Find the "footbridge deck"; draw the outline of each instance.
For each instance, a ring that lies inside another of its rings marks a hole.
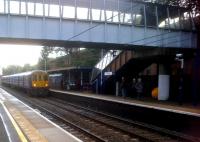
[[[196,48],[196,37],[195,28],[193,20],[193,14],[187,9],[179,7],[174,7],[142,2],[136,2],[128,0],[71,0],[67,1],[61,0],[56,1],[42,0],[0,0],[0,21],[1,25],[0,32],[0,39],[1,43],[5,42],[24,43],[56,46],[75,47],[95,47],[128,48],[145,46],[146,47],[161,47],[190,48]]]

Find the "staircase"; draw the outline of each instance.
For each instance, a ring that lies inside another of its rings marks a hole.
[[[113,50],[109,50],[105,55],[95,66],[95,67],[92,72],[91,83],[91,84],[95,85],[94,84],[97,86],[94,86],[95,90],[99,90],[105,82],[106,81],[110,78],[121,68],[131,59],[132,59],[134,55],[134,51],[127,51]],[[102,92],[103,91],[99,91],[95,93]]]

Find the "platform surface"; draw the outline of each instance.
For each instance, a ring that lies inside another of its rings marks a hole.
[[[6,117],[8,117],[12,124],[8,124],[7,122],[4,123],[13,129],[7,131],[7,135],[9,135],[10,131],[14,131],[12,135],[10,136],[12,140],[10,141],[15,142],[21,141],[24,142],[81,142],[81,140],[80,140],[66,131],[61,128],[43,116],[38,112],[34,110],[19,100],[2,89],[0,87],[0,113]],[[0,141],[3,141],[5,138],[5,142],[7,142],[6,139],[10,138],[8,137],[6,136],[5,129],[2,129],[2,133],[0,130]],[[0,128],[3,127],[1,119],[0,120]]]
[[[178,103],[166,101],[160,101],[147,98],[142,98],[138,99],[134,98],[129,98],[127,97],[125,98],[117,96],[106,95],[98,94],[94,94],[85,92],[81,92],[67,91],[50,89],[50,91],[64,93],[68,94],[75,95],[92,98],[115,102],[131,105],[150,108],[152,109],[156,109],[160,110],[173,112],[178,113],[195,116],[200,117],[200,106],[193,106],[191,102],[191,104],[187,103],[182,105],[179,105]]]
[[[9,138],[7,134],[5,126],[3,122],[2,118],[0,118],[0,141],[7,142],[9,142]]]

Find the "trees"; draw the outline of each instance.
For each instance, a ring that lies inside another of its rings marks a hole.
[[[6,68],[3,68],[3,75],[8,75],[18,73],[22,71],[22,67],[14,65],[11,65]]]
[[[49,54],[53,52],[55,49],[55,47],[44,46],[41,51],[41,57],[40,57],[37,65],[38,69],[43,70],[47,70],[48,68],[48,63],[47,65],[48,59]]]
[[[101,50],[99,49],[88,49],[90,48],[83,50],[79,52],[75,52],[71,54],[71,60],[72,58],[71,65],[76,66],[82,66],[93,67],[98,61],[100,57],[100,54]]]
[[[98,62],[100,55],[100,50],[98,49],[86,49],[78,51],[73,50],[71,53],[64,56],[61,56],[54,59],[49,57],[47,65],[48,69],[62,68],[65,67],[79,66],[86,67],[92,67]],[[44,67],[44,64],[42,64],[42,67]],[[69,61],[70,59],[70,63]],[[41,63],[43,63],[42,61]]]
[[[15,65],[11,65],[6,68],[3,68],[3,75],[7,75],[19,73],[24,72],[31,71],[36,69],[36,66],[32,66],[29,64],[25,64],[22,68],[22,66]]]
[[[198,20],[198,23],[195,24],[199,24],[200,14],[200,1],[198,0],[155,0],[155,4],[156,3],[167,5],[179,6],[187,8],[192,10],[194,15],[195,18],[196,16],[195,20]]]

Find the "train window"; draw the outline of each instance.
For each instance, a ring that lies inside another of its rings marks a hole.
[[[42,73],[41,75],[40,73],[40,80],[41,78],[40,82],[41,81],[45,80],[42,78],[44,78]]]
[[[44,81],[47,81],[48,79],[47,75],[44,75]]]
[[[35,75],[33,75],[32,78],[33,81],[37,81],[37,76]]]
[[[38,75],[38,81],[41,81],[42,80],[42,76],[40,75]]]

